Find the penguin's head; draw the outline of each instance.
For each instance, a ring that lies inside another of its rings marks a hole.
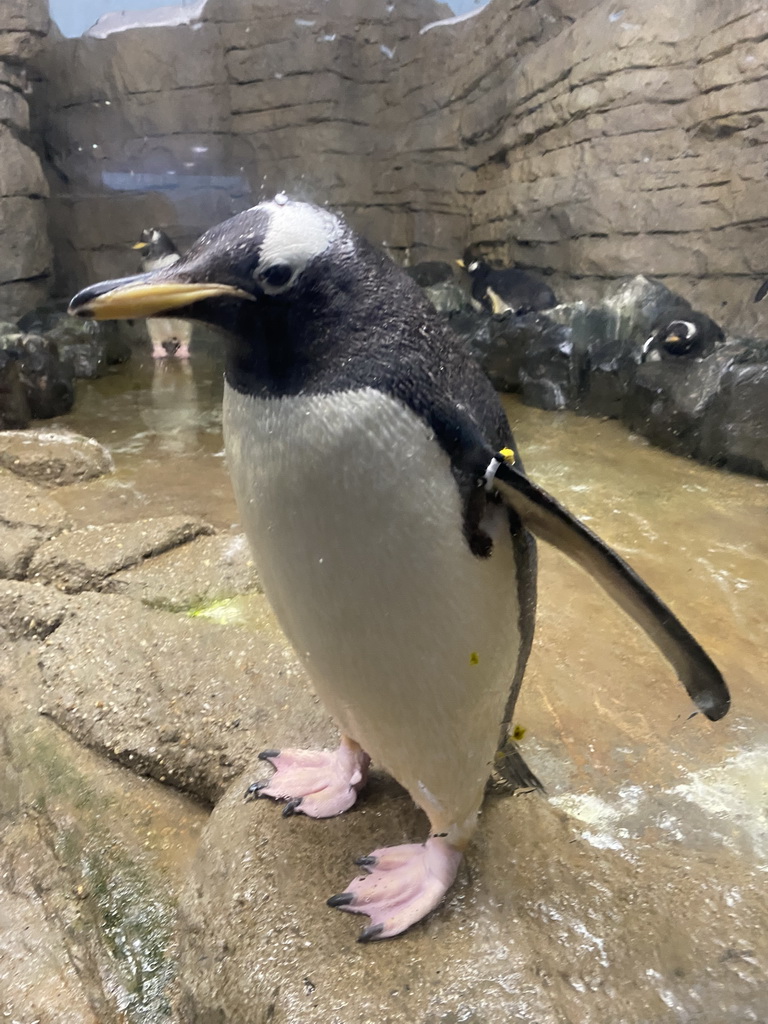
[[[305,301],[327,286],[329,265],[335,266],[334,279],[338,285],[354,237],[342,219],[325,209],[279,195],[210,229],[176,262],[145,274],[98,283],[79,292],[69,304],[70,315],[101,320],[174,315],[200,320],[226,327],[244,308],[281,305],[302,297]]]
[[[676,317],[664,316],[653,325],[652,332],[644,344],[641,353],[641,361],[657,361],[665,357],[698,359],[706,357],[716,346],[724,341],[724,333],[720,327],[705,314],[692,310]]]
[[[643,348],[643,355],[651,360],[660,358],[659,349],[673,356],[682,356],[690,353],[695,346],[698,332],[696,324],[688,320],[673,320],[653,333],[647,340]]]
[[[489,272],[492,269],[488,263],[478,258],[468,259],[466,258],[455,261],[457,265],[464,270],[474,279],[483,279]]]
[[[157,227],[143,229],[139,237],[139,241],[134,244],[132,248],[139,251],[144,259],[154,259],[177,253],[177,249],[167,234]]]

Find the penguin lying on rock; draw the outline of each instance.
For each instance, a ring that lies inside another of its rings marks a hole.
[[[530,784],[532,775],[506,736],[532,640],[536,597],[535,533],[575,559],[635,618],[666,656],[700,710],[715,721],[729,710],[728,690],[716,666],[673,614],[615,553],[525,475],[500,402],[475,360],[404,272],[350,229],[340,215],[279,195],[211,229],[178,262],[147,274],[95,284],[71,301],[71,314],[98,319],[183,315],[220,327],[226,338],[224,426],[227,457],[242,519],[267,593],[283,628],[342,733],[337,751],[269,750],[260,755],[276,769],[270,780],[255,782],[245,794],[286,801],[283,813],[326,818],[351,808],[364,785],[371,760],[390,771],[428,816],[431,830],[425,842],[376,849],[357,862],[364,870],[329,905],[371,918],[360,940],[382,939],[402,932],[438,905],[451,885],[474,829],[494,762],[514,783]]]
[[[511,311],[517,314],[539,311],[552,308],[557,305],[557,300],[551,288],[531,273],[513,268],[495,268],[480,259],[470,260],[456,260],[457,265],[466,271],[472,281],[472,299],[491,314],[501,314]]]
[[[179,319],[155,318],[148,321],[148,331],[152,348],[152,355],[155,359],[174,355],[182,359],[189,358],[189,347],[191,339],[192,327],[190,323]],[[141,252],[141,269],[145,272],[153,271],[172,264],[179,260],[180,254],[169,236],[158,228],[148,228],[141,231],[140,239],[132,248]]]
[[[689,309],[678,311],[668,311],[653,324],[650,335],[642,347],[641,361],[657,361],[667,356],[672,357],[704,358],[714,350],[715,346],[725,340],[724,332],[718,324],[705,314]]]

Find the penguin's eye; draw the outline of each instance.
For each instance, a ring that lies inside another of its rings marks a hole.
[[[271,265],[258,272],[257,279],[263,285],[276,289],[284,287],[291,279],[293,275],[293,267],[287,263],[278,262]]]

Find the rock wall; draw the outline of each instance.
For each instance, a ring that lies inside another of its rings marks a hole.
[[[587,287],[616,276],[650,272],[733,329],[750,329],[755,323],[752,301],[757,281],[768,270],[768,190],[765,179],[768,133],[768,9],[762,0],[682,0],[673,4],[636,0],[622,7],[603,1],[563,32],[517,62],[512,56],[500,68],[505,85],[479,86],[462,113],[462,131],[468,143],[477,140],[478,172],[471,207],[473,240],[489,242],[495,251],[531,266],[554,271],[558,285],[577,277],[569,292],[583,296]]]
[[[75,40],[57,40],[39,61],[45,80],[37,94],[36,129],[48,155],[58,292],[65,294],[97,277],[130,272],[135,264],[127,248],[144,225],[160,224],[184,245],[207,226],[282,188],[344,209],[359,228],[406,260],[456,256],[470,241],[491,254],[549,274],[556,289],[569,297],[593,297],[611,279],[642,272],[662,279],[734,331],[752,330],[765,311],[751,302],[758,281],[768,273],[766,159],[768,126],[768,12],[762,0],[683,0],[673,5],[631,0],[621,9],[607,0],[495,1],[474,17],[450,26],[426,27],[451,13],[435,0],[370,1],[363,6],[348,0],[208,0],[197,22],[171,27],[138,28]]]
[[[0,6],[0,240],[0,319],[18,316],[36,304],[48,291],[52,255],[48,239],[46,206],[47,184],[38,157],[29,146],[28,63],[39,48],[48,30],[49,19],[46,0],[4,0]]]

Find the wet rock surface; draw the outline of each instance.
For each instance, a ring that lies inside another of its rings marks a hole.
[[[209,537],[199,537],[180,548],[175,548],[128,570],[114,573],[100,586],[102,591],[136,598],[146,605],[171,611],[196,610],[203,612],[208,608],[260,590],[259,580],[244,535],[228,533]]]
[[[174,929],[179,886],[206,815],[195,803],[164,787],[145,781],[91,753],[38,712],[44,683],[37,662],[38,642],[10,636],[2,626],[0,630],[0,889],[0,1002],[7,1019],[45,1024],[154,1024],[168,1018],[167,988],[176,971]]]
[[[86,438],[69,430],[48,430],[0,431],[0,465],[18,475],[39,483],[56,486],[62,486],[96,478],[112,471],[114,463],[108,450],[92,438]]]
[[[29,567],[29,575],[38,582],[54,584],[61,589],[72,592],[98,588],[105,579],[120,570],[175,547],[212,530],[210,526],[198,520],[178,516],[169,516],[142,520],[128,524],[109,524],[64,531],[40,546]]]

